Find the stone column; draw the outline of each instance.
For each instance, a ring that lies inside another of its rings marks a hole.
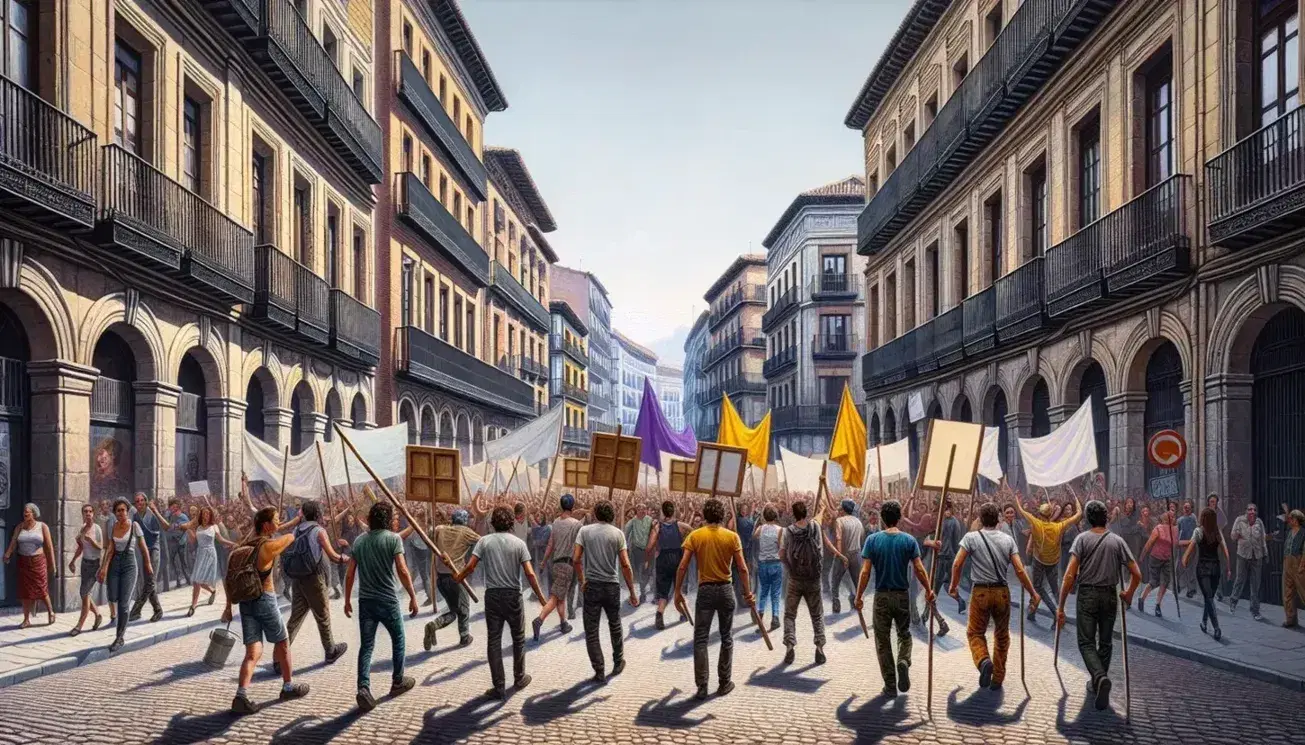
[[[1048,408],[1048,414],[1049,422],[1053,430],[1057,428],[1073,415],[1078,410],[1078,405],[1066,404],[1054,405]]]
[[[291,433],[293,418],[293,411],[289,409],[270,407],[263,409],[265,440],[280,451],[292,443]]]
[[[207,476],[211,493],[229,498],[237,498],[240,485],[240,476],[243,469],[243,456],[244,420],[247,404],[242,400],[218,397],[204,399],[207,411],[206,464]]]
[[[1196,413],[1193,406],[1192,381],[1188,379],[1180,382],[1179,388],[1183,399],[1184,409],[1184,422],[1182,432],[1184,438],[1188,440],[1188,445],[1186,458],[1182,466],[1183,470],[1182,474],[1184,499],[1192,499],[1195,512],[1199,514],[1200,495],[1196,494],[1200,481],[1198,476],[1200,465],[1197,455],[1200,450],[1192,445],[1190,439],[1195,431],[1195,421]],[[1182,514],[1180,507],[1178,514]]]
[[[1006,416],[1008,446],[1007,451],[1007,466],[1005,470],[1007,483],[1012,484],[1024,484],[1024,477],[1018,442],[1018,437],[1027,437],[1031,435],[1032,413],[1015,412]]]
[[[301,432],[301,442],[306,450],[311,447],[313,442],[324,440],[327,429],[330,425],[330,418],[323,413],[311,412],[301,414],[302,427]]]
[[[1145,451],[1144,422],[1147,393],[1129,391],[1106,397],[1106,403],[1110,421],[1110,469],[1109,484],[1111,489],[1124,493],[1145,487],[1144,466]]]
[[[74,610],[80,605],[78,576],[69,577],[65,570],[76,548],[76,537],[81,525],[80,506],[87,502],[90,491],[89,475],[90,449],[90,395],[98,373],[95,368],[60,360],[29,362],[26,367],[30,385],[30,443],[31,499],[42,512],[41,520],[49,526],[55,546],[56,563],[60,568],[59,579],[53,581],[51,600],[62,611]]]
[[[1252,438],[1252,397],[1253,375],[1222,373],[1206,376],[1205,381],[1205,460],[1203,465],[1210,490],[1219,496],[1228,515],[1235,515],[1243,510],[1250,495],[1253,461]]]
[[[133,384],[135,407],[134,439],[135,449],[134,455],[135,483],[137,490],[142,491],[152,499],[166,500],[175,494],[175,465],[176,411],[180,390],[177,386],[157,381],[138,381]]]

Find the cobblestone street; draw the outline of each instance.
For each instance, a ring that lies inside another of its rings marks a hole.
[[[971,742],[1006,743],[1116,742],[1289,743],[1289,713],[1305,709],[1305,694],[1134,646],[1129,650],[1133,673],[1131,721],[1124,721],[1119,643],[1116,647],[1114,711],[1096,712],[1084,696],[1085,678],[1070,626],[1061,640],[1063,692],[1051,665],[1052,639],[1045,620],[1028,628],[1027,659],[1028,698],[1019,684],[1018,627],[1014,625],[1011,670],[1004,693],[980,692],[958,618],[936,648],[933,722],[926,719],[927,638],[917,633],[911,692],[892,701],[876,697],[882,686],[871,642],[863,639],[854,613],[830,616],[829,664],[813,668],[809,625],[800,615],[798,661],[787,669],[781,665],[783,646],[769,653],[753,627],[736,634],[735,691],[727,697],[693,701],[691,630],[684,624],[655,632],[651,607],[626,608],[627,670],[602,688],[591,684],[580,623],[563,639],[552,625],[539,646],[528,640],[527,666],[534,683],[500,703],[480,698],[489,684],[482,615],[473,617],[474,645],[459,650],[453,628],[444,630],[434,651],[422,651],[420,630],[429,613],[407,623],[409,669],[420,685],[400,700],[382,700],[375,711],[361,716],[354,706],[357,622],[344,619],[339,601],[332,610],[338,637],[351,642],[348,655],[326,668],[311,619],[294,646],[296,678],[313,686],[307,699],[271,705],[243,720],[228,714],[240,652],[238,647],[225,670],[213,671],[201,665],[207,635],[195,634],[9,688],[0,697],[0,742],[11,743],[367,743],[376,742],[592,743]],[[378,692],[388,690],[388,639],[380,632],[372,682]],[[257,702],[275,699],[278,684],[264,665],[250,693]]]

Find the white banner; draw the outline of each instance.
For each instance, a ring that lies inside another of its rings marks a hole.
[[[906,437],[893,443],[878,446],[878,454],[873,446],[866,453],[866,488],[878,491],[879,476],[882,468],[882,479],[885,485],[900,480],[910,478],[910,459],[909,442]]]
[[[819,480],[823,460],[804,457],[780,446],[781,458],[787,485],[791,493],[814,493],[818,490]]]
[[[1000,458],[1000,429],[995,427],[985,427],[978,468],[978,474],[994,482],[998,482],[1003,478],[1004,474]]]
[[[908,399],[908,415],[911,423],[918,423],[926,418],[921,392],[913,392]]]
[[[351,478],[354,483],[365,483],[372,480],[360,462],[350,452],[346,479],[344,446],[336,432],[332,442],[322,442],[322,464],[318,462],[316,447],[311,444],[300,453],[289,456],[285,471],[285,490],[287,494],[312,499],[323,497],[324,490],[321,473],[324,465],[328,483],[332,486],[344,486]],[[407,424],[401,423],[387,428],[368,430],[346,430],[347,436],[374,471],[383,479],[401,478],[406,472]],[[250,481],[262,481],[273,491],[281,488],[284,453],[245,431],[244,436],[244,471]]]
[[[1090,400],[1084,402],[1073,416],[1048,435],[1036,438],[1019,438],[1018,443],[1025,480],[1028,485],[1047,487],[1065,484],[1080,476],[1097,471],[1098,461],[1095,446],[1093,417]]]
[[[564,406],[559,405],[527,424],[521,427],[504,437],[484,443],[485,460],[511,463],[519,458],[526,464],[535,464],[554,457],[558,452],[563,424]]]

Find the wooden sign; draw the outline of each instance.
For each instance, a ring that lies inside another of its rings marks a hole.
[[[409,445],[406,448],[406,500],[417,502],[433,502],[460,505],[460,452],[456,449]]]
[[[642,443],[640,438],[609,433],[592,433],[591,452],[589,463],[589,481],[592,486],[601,486],[632,491],[637,488]]]
[[[563,482],[564,486],[577,489],[590,489],[589,470],[590,463],[587,459],[566,457],[563,460]]]
[[[741,495],[748,455],[748,449],[712,443],[700,442],[694,467],[694,491],[724,497],[736,497]]]
[[[951,494],[969,494],[974,491],[979,460],[984,434],[984,425],[938,419],[933,419],[930,424],[917,480],[917,489],[933,491],[945,491]]]
[[[670,473],[669,478],[670,490],[685,493],[696,490],[696,461],[672,459],[670,463]]]

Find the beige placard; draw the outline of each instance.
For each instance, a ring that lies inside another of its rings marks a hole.
[[[592,437],[589,464],[589,482],[591,486],[605,486],[613,488],[633,491],[637,488],[639,467],[641,452],[641,438],[607,433],[593,433]]]
[[[700,442],[694,466],[694,491],[701,493],[714,493],[718,496],[736,497],[741,494],[749,450],[745,448],[712,443]]]
[[[588,459],[565,457],[563,461],[563,482],[564,486],[577,489],[590,489],[589,474],[589,463]]]
[[[984,425],[940,419],[932,419],[930,424],[917,479],[917,488],[922,490],[945,491],[951,494],[968,494],[973,493],[984,433]],[[950,464],[950,479],[947,477]]]
[[[687,492],[696,491],[696,462],[687,460],[674,460],[670,460],[670,469],[669,482],[671,491]]]
[[[407,464],[405,498],[409,501],[460,504],[460,452],[456,449],[409,445],[405,447]]]

